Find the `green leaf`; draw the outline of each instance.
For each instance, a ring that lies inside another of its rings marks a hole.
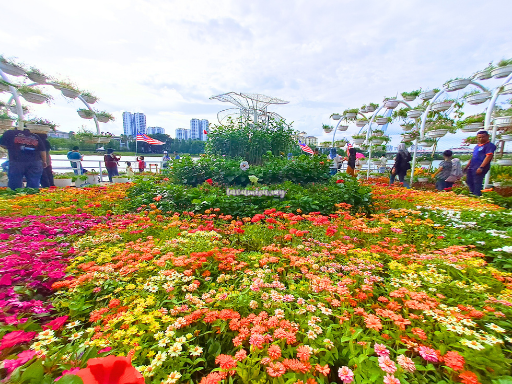
[[[44,373],[43,365],[42,364],[42,360],[36,360],[34,363],[27,367],[27,368],[23,373],[21,377],[21,382],[26,382],[34,380],[34,381],[39,382],[43,379]]]
[[[57,381],[57,384],[84,384],[82,379],[78,376],[70,374],[67,374]]]

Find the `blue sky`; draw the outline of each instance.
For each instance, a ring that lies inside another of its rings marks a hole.
[[[92,0],[86,2],[22,0],[3,4],[0,28],[1,53],[37,67],[52,75],[73,80],[79,87],[92,91],[101,98],[98,108],[114,113],[117,121],[102,125],[102,130],[120,134],[122,130],[122,110],[146,112],[149,126],[162,126],[172,136],[176,127],[188,127],[191,117],[204,118],[216,123],[216,113],[228,105],[210,100],[210,96],[230,91],[266,94],[290,101],[288,105],[278,106],[274,110],[294,123],[295,128],[327,140],[321,129],[322,123],[329,123],[330,113],[372,102],[380,103],[384,97],[420,88],[428,89],[439,87],[450,78],[466,76],[486,66],[489,62],[512,57],[512,25],[510,21],[511,4],[509,0],[473,1],[320,1],[242,1]],[[56,90],[48,89],[55,97],[54,105],[32,107],[34,115],[56,121],[64,131],[75,130],[84,124],[93,129],[92,123],[79,118],[75,111],[80,106],[78,102],[65,99]],[[445,138],[446,146],[458,146],[460,138]],[[490,79],[483,84],[494,88],[499,82]],[[468,112],[479,112],[485,107],[477,107]],[[354,124],[349,130],[350,135],[357,130]],[[399,133],[399,128],[391,128],[390,133]]]

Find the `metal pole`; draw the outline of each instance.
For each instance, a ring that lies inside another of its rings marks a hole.
[[[371,131],[371,125],[374,119],[377,115],[384,107],[385,102],[384,104],[377,109],[372,115],[370,120],[368,124],[368,127],[366,135],[366,141],[369,145],[369,157],[367,167],[368,167],[367,172],[367,178],[368,180],[370,175],[371,155],[372,153],[371,146],[369,143],[369,139]]]
[[[12,86],[9,86],[10,91],[16,103],[16,107],[18,118],[18,127],[19,129],[23,129],[23,121],[24,117],[21,103],[16,88]],[[11,83],[10,82],[10,81],[6,74],[0,69],[0,75],[4,81]]]
[[[489,105],[486,111],[484,130],[488,131],[490,127],[492,113],[494,109],[496,101],[499,95],[499,91],[505,84],[509,83],[512,79],[512,74],[510,74],[505,80],[503,84],[495,89]],[[496,124],[494,124],[492,133],[491,142],[495,144],[496,140],[496,134],[497,128]],[[484,190],[488,187],[490,176],[490,172],[488,172],[485,177],[484,184]]]

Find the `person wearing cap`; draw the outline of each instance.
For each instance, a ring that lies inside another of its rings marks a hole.
[[[472,157],[464,169],[464,172],[467,172],[466,182],[471,193],[476,196],[481,196],[481,192],[483,188],[483,181],[486,174],[490,168],[490,163],[492,160],[496,147],[489,139],[489,135],[487,131],[479,131],[477,134],[477,139],[478,143],[474,148]]]
[[[107,154],[104,155],[105,166],[107,170],[108,174],[109,181],[112,183],[113,182],[112,178],[119,175],[118,170],[118,162],[120,159],[120,157],[117,157],[113,154],[114,150],[113,148],[108,148],[107,150]]]
[[[74,172],[77,176],[82,174],[82,169],[81,160],[83,160],[83,155],[79,153],[79,148],[78,146],[74,146],[71,151],[70,150],[67,154],[67,158],[69,159]]]
[[[168,168],[168,161],[170,161],[171,160],[169,156],[167,151],[164,151],[164,156],[162,158],[162,168]]]

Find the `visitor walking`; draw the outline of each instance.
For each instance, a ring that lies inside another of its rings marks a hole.
[[[83,160],[83,155],[79,153],[79,148],[78,146],[74,146],[71,151],[70,150],[67,154],[67,158],[69,159],[74,172],[76,175],[80,175],[84,172],[82,172],[82,167],[81,160]]]
[[[346,173],[351,176],[355,177],[356,159],[356,150],[353,146],[348,149],[348,158],[346,158],[347,162],[347,166]]]
[[[486,174],[490,168],[490,163],[494,155],[496,148],[494,144],[489,141],[489,135],[487,131],[479,131],[477,134],[478,145],[474,149],[472,157],[464,169],[467,173],[467,177],[466,181],[471,193],[476,196],[481,196],[481,191],[483,188],[483,181]]]
[[[47,134],[43,133],[37,133],[36,135],[40,137],[43,142],[45,147],[46,161],[47,167],[43,168],[43,172],[41,176],[40,184],[42,188],[48,188],[54,185],[53,173],[52,169],[50,153],[51,145],[47,137]]]
[[[146,162],[144,160],[144,156],[139,156],[141,157],[137,158],[138,162],[138,168],[140,173],[143,173],[145,169],[146,165]]]
[[[436,179],[436,188],[438,191],[442,191],[453,186],[453,182],[446,181],[451,174],[452,168],[452,158],[453,152],[450,150],[445,150],[443,153],[444,160],[440,163],[437,171],[433,175]]]
[[[412,160],[412,156],[408,151],[404,143],[400,143],[398,147],[398,151],[391,173],[390,184],[394,183],[396,176],[398,176],[399,182],[403,183],[406,188],[409,188],[409,184],[405,181],[405,177],[409,169],[411,169],[410,161]]]
[[[118,162],[120,159],[120,157],[116,157],[113,152],[114,152],[114,148],[108,148],[107,150],[107,154],[104,155],[104,160],[106,169],[108,174],[109,182],[113,182],[112,178],[119,175],[118,170]]]
[[[379,160],[380,164],[379,171],[379,173],[385,173],[386,171],[387,162],[387,158],[383,155]]]
[[[162,168],[168,168],[168,161],[170,161],[171,160],[169,155],[167,151],[164,151],[164,156],[162,158]]]
[[[46,150],[43,141],[36,135],[32,133],[27,129],[21,130],[15,129],[6,131],[0,138],[0,145],[8,150],[9,167],[8,170],[8,187],[13,190],[23,187],[23,177],[26,177],[26,188],[39,188],[41,176],[43,172],[43,168],[47,167],[46,160]]]
[[[133,177],[134,175],[133,168],[132,170],[131,162],[126,162],[126,175],[129,177]]]

